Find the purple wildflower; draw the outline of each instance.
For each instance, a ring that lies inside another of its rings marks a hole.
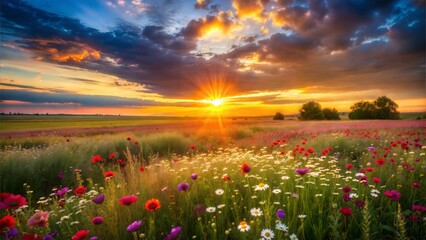
[[[302,176],[308,173],[309,171],[310,173],[310,169],[308,168],[299,168],[295,170],[295,172]]]
[[[60,197],[66,194],[69,190],[67,187],[64,187],[64,188],[57,190],[56,194],[59,198]]]
[[[276,214],[277,218],[281,220],[282,219],[285,217],[285,213],[282,209],[278,209],[276,212]]]
[[[178,238],[180,233],[181,233],[182,228],[179,226],[172,228],[171,232],[166,236],[165,240],[174,240]]]
[[[104,199],[105,199],[105,195],[104,194],[100,194],[102,195],[99,195],[92,199],[93,202],[97,204],[99,204],[103,203]]]
[[[136,221],[130,224],[127,228],[128,231],[133,232],[134,232],[140,229],[142,222],[141,220],[137,221]]]
[[[189,184],[187,183],[182,183],[178,185],[178,191],[180,192],[188,190],[189,186]]]
[[[195,173],[194,172],[191,176],[192,181],[193,180],[196,180],[198,177],[199,176]]]

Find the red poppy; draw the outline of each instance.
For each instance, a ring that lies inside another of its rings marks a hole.
[[[344,207],[340,209],[340,213],[347,216],[351,216],[351,211],[353,210],[349,207]]]
[[[367,170],[365,171],[371,172],[375,169],[374,168],[368,167],[364,169]]]
[[[99,155],[95,155],[97,156],[93,156],[91,159],[91,160],[93,163],[102,162],[103,160],[101,156]]]
[[[139,171],[143,172],[145,169],[144,165],[143,167],[142,165],[140,168],[139,166]]]
[[[5,193],[4,192],[0,198],[0,209],[15,209],[27,204],[26,198],[18,194],[17,195]]]
[[[132,204],[137,201],[137,197],[135,196],[125,196],[121,198],[120,199],[120,204],[125,205],[127,206]]]
[[[224,181],[229,182],[231,180],[229,175],[224,175],[222,178]]]
[[[376,164],[380,166],[383,166],[386,162],[383,158],[379,158],[376,160]]]
[[[110,171],[108,171],[104,173],[104,177],[107,178],[115,176],[114,172]]]
[[[196,150],[196,146],[194,145],[190,145],[190,149],[194,150],[195,148]]]
[[[138,141],[134,141],[134,144],[137,145],[138,143]]]
[[[242,174],[244,174],[250,172],[251,168],[247,163],[244,163],[241,168],[242,172]]]
[[[131,139],[131,137],[127,137],[127,141],[130,141]]]
[[[350,194],[348,193],[344,193],[343,195],[343,199],[345,202],[349,202],[351,199]]]
[[[421,186],[421,184],[419,183],[413,183],[412,186],[412,188],[417,189],[415,188],[420,188]]]
[[[160,203],[158,199],[153,199],[155,198],[148,200],[145,205],[145,209],[149,211],[153,212],[161,207]]]
[[[87,237],[89,233],[89,231],[87,230],[80,230],[70,239],[75,240],[81,240]]]
[[[15,226],[15,224],[16,224],[14,219],[13,216],[7,215],[3,217],[0,220],[0,231],[4,229],[5,228],[11,228]]]
[[[110,159],[114,159],[115,157],[115,153],[110,153],[109,156]]]
[[[351,163],[347,164],[346,165],[346,169],[350,170],[351,169],[353,168],[353,164],[349,164]]]
[[[381,181],[382,180],[376,177],[374,177],[372,178],[375,183],[380,183]]]
[[[74,189],[73,193],[78,196],[82,196],[86,191],[88,189],[83,186],[80,186],[78,187],[75,189]]]

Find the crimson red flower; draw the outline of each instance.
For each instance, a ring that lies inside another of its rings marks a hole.
[[[110,153],[109,156],[110,159],[114,159],[115,157],[115,153]]]
[[[130,141],[131,139],[131,137],[127,137],[127,141]]]
[[[385,194],[385,196],[389,198],[393,201],[398,201],[401,196],[401,193],[395,190],[386,190],[384,194]]]
[[[144,165],[143,167],[142,165],[140,168],[139,166],[139,171],[143,172],[145,169]]]
[[[134,141],[134,144],[137,145],[138,143],[138,141]]]
[[[132,204],[137,201],[137,197],[135,196],[125,196],[121,198],[120,199],[120,204],[124,205],[128,205],[127,206]]]
[[[17,195],[5,193],[3,193],[0,200],[0,209],[15,209],[27,204],[26,198],[18,194]]]
[[[413,183],[412,186],[412,188],[417,189],[415,188],[420,188],[421,186],[421,184],[419,183]]]
[[[346,165],[346,169],[350,170],[351,169],[353,168],[353,164],[349,164],[351,163],[347,164]]]
[[[13,216],[7,215],[3,217],[0,220],[0,231],[4,229],[5,228],[10,228],[14,227],[16,223],[15,222],[15,218],[14,220]]]
[[[343,195],[343,199],[345,202],[349,202],[351,199],[350,194],[348,193],[344,193]]]
[[[353,210],[349,207],[344,207],[340,209],[340,213],[347,216],[351,216],[351,211]]]
[[[89,231],[87,230],[80,230],[70,239],[75,240],[81,240],[87,237],[89,233]]]
[[[153,199],[155,198],[148,200],[145,205],[145,209],[149,211],[153,212],[161,207],[160,203],[158,199]]]
[[[78,196],[82,196],[86,191],[88,189],[83,186],[80,186],[78,187],[75,189],[74,189],[73,193]]]
[[[374,169],[375,168],[368,167],[364,169],[368,172],[372,172]]]
[[[108,171],[104,173],[104,177],[107,178],[109,178],[115,176],[114,172],[110,171]]]
[[[41,240],[44,239],[40,236],[36,234],[32,233],[27,233],[23,235],[20,239],[21,240]]]
[[[361,200],[356,200],[355,202],[355,206],[360,207],[358,208],[363,208],[365,205],[365,201]]]
[[[374,177],[372,178],[375,183],[380,183],[381,181],[382,180],[376,177]]]
[[[224,181],[229,182],[231,180],[229,175],[224,175],[222,178]]]
[[[195,148],[196,150],[196,146],[194,145],[190,145],[190,149],[194,150]]]
[[[352,188],[349,186],[344,187],[342,188],[342,192],[347,193],[351,192]]]
[[[247,163],[245,163],[241,166],[242,174],[244,174],[250,172],[251,168]]]
[[[383,158],[379,158],[376,160],[376,164],[380,166],[383,166],[386,162]]]
[[[93,163],[102,162],[103,160],[101,156],[100,155],[96,155],[92,157],[91,160]]]

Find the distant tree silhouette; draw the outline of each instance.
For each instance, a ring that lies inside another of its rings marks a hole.
[[[356,102],[355,104],[351,106],[351,111],[348,116],[351,119],[374,119],[375,117],[375,109],[376,111],[374,104],[368,101],[359,101],[361,102]]]
[[[281,112],[277,112],[273,117],[273,120],[284,120],[284,116]]]
[[[376,118],[379,119],[400,119],[400,114],[397,110],[398,106],[394,101],[389,98],[385,96],[381,96],[374,101],[374,104],[376,108]]]
[[[302,120],[322,120],[324,119],[324,115],[321,109],[321,105],[317,102],[313,101],[310,101],[302,105],[302,108],[298,111],[300,112],[299,119]]]
[[[338,112],[335,108],[331,109],[332,108],[324,108],[322,111],[324,118],[324,119],[329,120],[341,120]]]
[[[381,96],[372,103],[368,101],[363,101],[357,102],[351,106],[351,111],[349,114],[349,119],[400,119],[400,114],[397,110],[398,106],[394,101],[389,98],[385,96]]]

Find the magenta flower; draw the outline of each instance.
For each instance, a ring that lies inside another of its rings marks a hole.
[[[295,172],[302,176],[308,173],[309,171],[310,173],[310,169],[308,168],[298,168],[300,169],[296,169]]]
[[[120,201],[120,204],[128,206],[136,202],[138,198],[135,196],[125,196],[121,198],[120,197],[119,203]]]
[[[179,226],[172,228],[171,232],[166,236],[165,240],[174,240],[178,238],[180,233],[181,233],[181,229],[182,230],[180,226]]]
[[[188,190],[189,186],[189,184],[187,183],[182,183],[178,185],[178,191],[180,192]]]
[[[92,223],[96,225],[99,225],[103,223],[104,219],[104,218],[100,216],[97,216],[92,218]]]
[[[285,213],[282,209],[278,209],[276,212],[276,214],[277,218],[281,220],[282,219],[285,217]]]
[[[195,173],[194,172],[191,176],[192,181],[193,180],[196,180],[198,177],[199,176]]]
[[[56,194],[59,198],[60,197],[66,194],[69,190],[69,189],[65,187],[66,188],[64,188],[57,190]]]
[[[361,200],[356,200],[355,202],[355,206],[361,208],[363,208],[365,205],[365,201]]]
[[[422,212],[426,211],[426,206],[418,205],[412,205],[412,211],[417,211]]]
[[[401,193],[395,190],[386,190],[384,194],[385,194],[385,196],[389,198],[393,201],[398,201],[400,199],[401,195]]]
[[[92,202],[97,203],[95,204],[100,204],[104,202],[105,196],[106,195],[103,194],[99,195],[92,199]]]
[[[130,224],[127,228],[128,231],[133,232],[134,232],[140,229],[142,222],[141,220],[137,221],[136,221]]]
[[[30,217],[27,224],[30,228],[39,227],[45,227],[47,224],[48,222],[49,214],[48,212],[40,211],[39,211],[34,214],[34,215]]]

